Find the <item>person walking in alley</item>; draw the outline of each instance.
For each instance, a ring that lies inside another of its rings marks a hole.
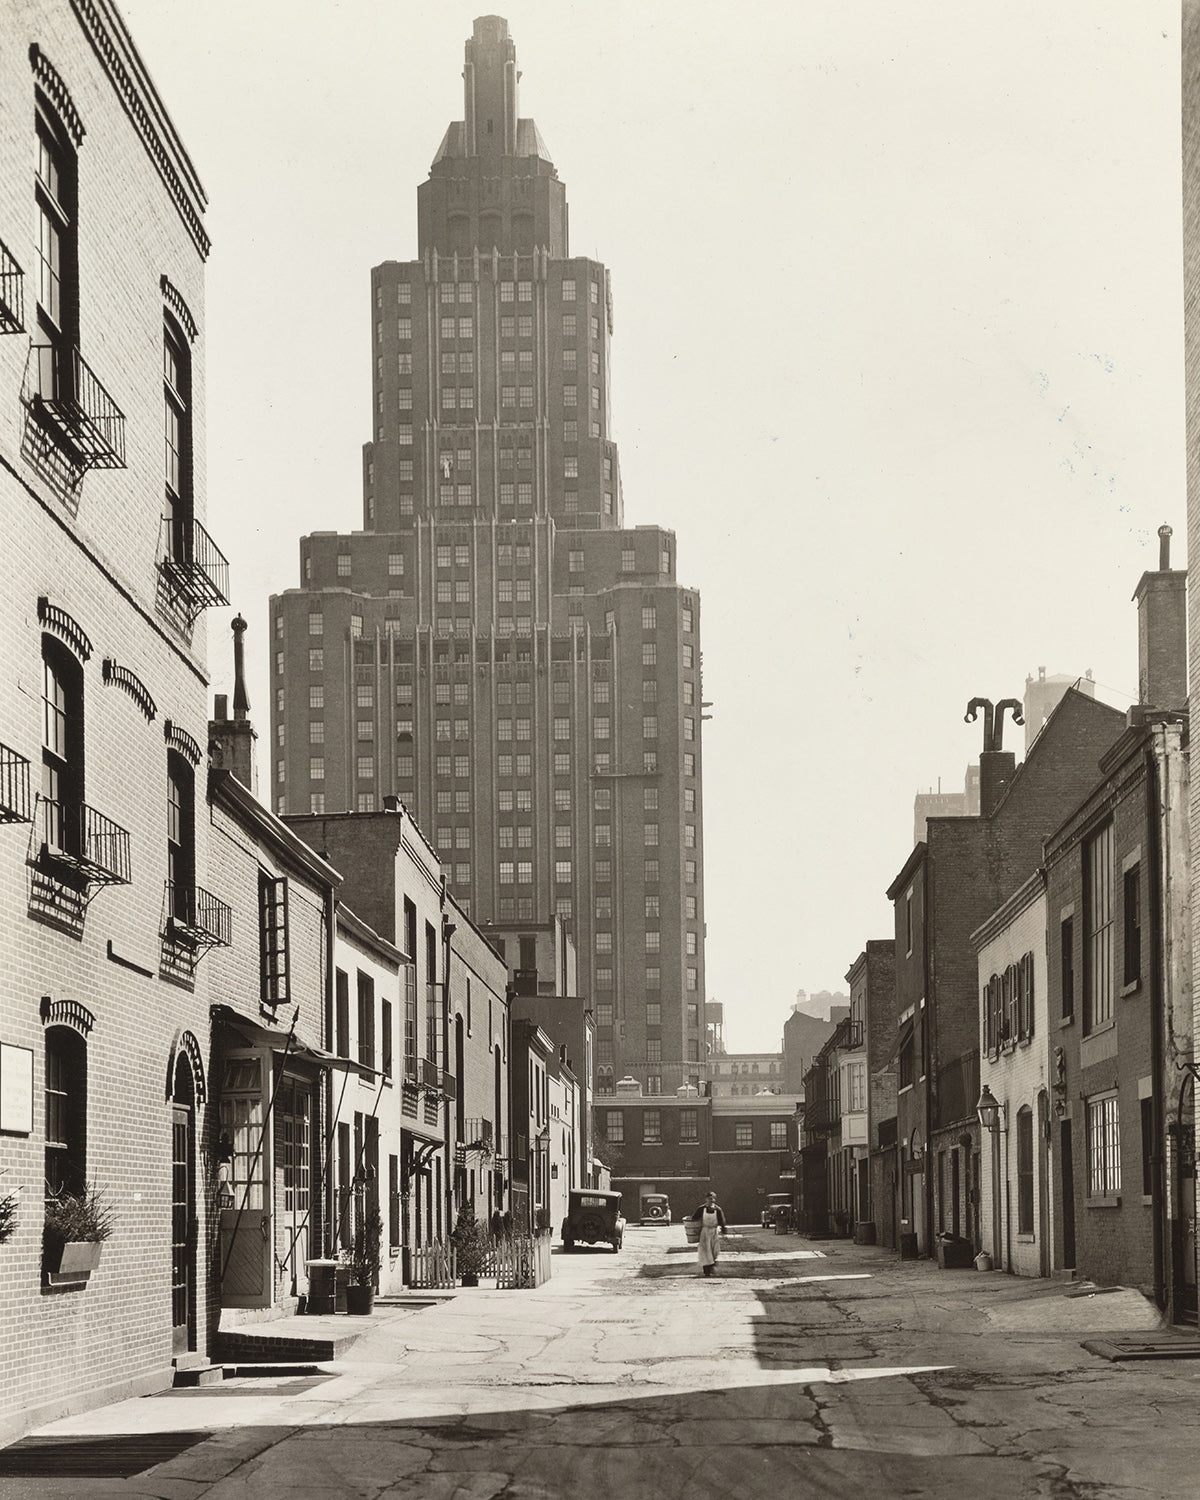
[[[719,1236],[726,1233],[726,1224],[723,1212],[717,1203],[716,1194],[710,1191],[704,1203],[692,1214],[692,1220],[699,1223],[700,1229],[698,1244],[698,1262],[704,1276],[711,1276],[718,1259]]]

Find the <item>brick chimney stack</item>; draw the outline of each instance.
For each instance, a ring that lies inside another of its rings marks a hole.
[[[992,815],[1010,785],[1016,770],[1015,752],[1002,750],[986,750],[980,753],[979,764],[980,792],[980,815],[986,818]]]
[[[228,700],[226,695],[215,695],[214,716],[209,725],[210,764],[215,769],[226,769],[257,797],[258,793],[255,747],[257,735],[249,718],[249,702],[246,688],[243,639],[248,623],[239,615],[233,620],[235,677],[234,694],[234,718],[228,718]]]
[[[1186,570],[1171,569],[1169,555],[1172,530],[1169,524],[1159,527],[1160,549],[1159,570],[1144,572],[1133,597],[1138,606],[1139,682],[1139,707],[1164,710],[1184,710],[1187,705],[1187,677]]]

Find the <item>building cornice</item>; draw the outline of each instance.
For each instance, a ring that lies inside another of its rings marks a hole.
[[[170,196],[201,257],[207,259],[211,243],[202,223],[207,200],[202,184],[125,26],[110,0],[71,0],[72,8]]]

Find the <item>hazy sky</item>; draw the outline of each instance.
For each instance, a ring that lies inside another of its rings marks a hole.
[[[884,890],[911,850],[913,793],[936,784],[957,789],[982,733],[962,720],[968,698],[1021,696],[1027,674],[1094,671],[1102,695],[1123,708],[1137,695],[1135,582],[1157,559],[1157,525],[1175,525],[1174,563],[1185,563],[1180,263],[1178,5],[1157,0],[895,0],[717,3],[713,0],[516,0],[506,8],[523,76],[520,113],[535,118],[569,194],[573,252],[598,256],[612,271],[615,305],[612,391],[628,524],[659,522],[677,531],[679,580],[701,590],[705,696],[714,703],[704,735],[708,997],[725,1001],[729,1050],[775,1047],[795,989],[835,989],[866,939],[892,933]],[[117,0],[210,194],[207,336],[209,528],[232,561],[235,603],[245,615],[267,794],[266,597],[297,582],[300,534],[360,527],[360,445],[370,435],[370,266],[415,255],[415,194],[449,121],[462,117],[462,53],[476,10],[424,0]],[[228,689],[227,611],[210,616],[215,687]]]

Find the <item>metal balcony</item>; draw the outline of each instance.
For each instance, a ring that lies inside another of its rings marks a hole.
[[[128,884],[131,880],[130,835],[127,831],[85,803],[67,803],[38,798],[42,841],[40,861],[52,869],[69,871],[88,885]]]
[[[21,267],[1,240],[0,242],[0,335],[21,333],[24,328],[23,288],[23,273]]]
[[[232,945],[232,908],[201,887],[181,885],[168,881],[166,885],[166,934],[169,939],[193,950]]]
[[[19,823],[29,823],[31,818],[30,761],[0,742],[0,824]]]
[[[168,604],[184,613],[191,623],[204,609],[229,603],[229,568],[228,561],[202,525],[196,520],[163,517],[161,524],[159,566]]]
[[[845,1019],[839,1023],[833,1040],[836,1047],[845,1050],[852,1050],[863,1046],[864,1034],[863,1022],[857,1020]]]
[[[473,1118],[464,1121],[464,1135],[462,1145],[465,1152],[474,1152],[485,1157],[491,1156],[494,1151],[493,1127],[491,1119]]]
[[[22,398],[34,419],[79,470],[125,468],[125,416],[75,347],[33,343],[30,352]]]

